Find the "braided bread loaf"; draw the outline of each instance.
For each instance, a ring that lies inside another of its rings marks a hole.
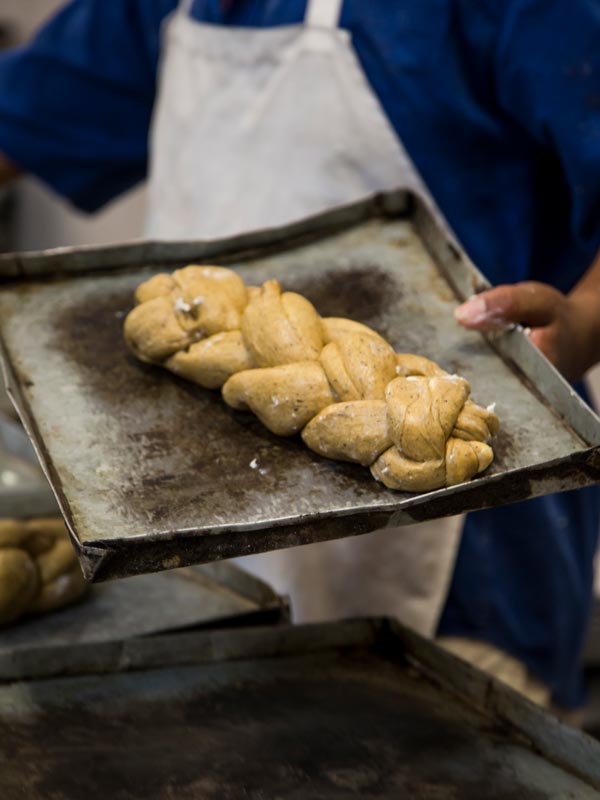
[[[80,569],[63,521],[58,519],[39,519],[24,521],[13,519],[0,520],[0,625],[8,624],[27,614],[38,614],[54,610],[75,601],[87,591],[87,586]]]
[[[390,488],[405,491],[427,491],[464,482],[487,468],[494,458],[489,442],[499,429],[496,415],[469,400],[470,386],[464,378],[448,374],[430,360],[415,355],[397,354],[379,334],[359,323],[342,318],[321,318],[310,302],[299,294],[282,291],[278,281],[269,280],[260,287],[247,287],[237,273],[221,267],[191,265],[170,274],[160,274],[141,284],[135,292],[136,306],[125,319],[124,336],[133,353],[143,361],[158,364],[204,388],[221,389],[224,401],[235,410],[250,410],[276,435],[289,436],[300,432],[307,446],[323,456],[369,466],[374,477]]]

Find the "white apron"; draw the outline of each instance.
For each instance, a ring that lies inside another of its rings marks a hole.
[[[287,223],[379,191],[407,187],[429,195],[366,79],[353,50],[348,32],[338,27],[342,0],[309,0],[304,24],[264,29],[230,28],[200,24],[189,18],[190,1],[183,2],[165,24],[158,99],[151,134],[148,234],[160,238],[214,238]],[[277,592],[290,595],[296,621],[311,621],[363,615],[392,615],[425,635],[434,635],[448,589],[462,529],[461,517],[419,525],[385,529],[372,534],[237,559],[237,563],[269,582]]]

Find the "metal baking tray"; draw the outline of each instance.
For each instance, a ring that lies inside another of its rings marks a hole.
[[[69,653],[74,645],[87,646],[111,640],[154,635],[177,630],[267,624],[271,625],[289,621],[289,611],[286,601],[274,593],[268,585],[229,563],[216,563],[151,575],[144,575],[94,586],[89,594],[76,604],[43,616],[22,619],[15,625],[0,629],[0,680],[21,680],[38,674],[41,665],[47,662],[48,654]]]
[[[390,799],[533,800],[596,799],[600,797],[600,745],[524,700],[521,696],[391,621],[366,620],[326,625],[203,632],[74,647],[40,660],[38,679],[0,685],[0,796],[5,800],[32,798],[106,800],[169,800],[174,797],[207,800],[269,799],[294,800]]]
[[[488,285],[423,204],[404,192],[383,195],[289,226],[213,242],[143,242],[105,248],[82,248],[0,257],[0,273],[6,283],[0,294],[0,339],[7,388],[34,443],[74,539],[86,577],[95,581],[368,532],[385,525],[399,525],[524,499],[600,481],[600,421],[517,328],[491,340],[458,327],[452,314],[457,302]],[[274,277],[310,298],[322,315],[347,316],[373,326],[398,349],[434,358],[447,370],[465,375],[471,381],[474,400],[484,405],[495,402],[501,422],[494,464],[483,477],[456,487],[418,495],[393,492],[376,483],[365,468],[319,458],[298,440],[273,437],[254,417],[229,410],[219,396],[133,359],[124,345],[121,328],[136,286],[156,271],[171,270],[192,261],[232,265],[251,283]]]

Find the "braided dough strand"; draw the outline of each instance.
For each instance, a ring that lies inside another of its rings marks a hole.
[[[413,492],[429,491],[467,481],[487,468],[494,458],[490,441],[498,433],[499,422],[492,410],[483,408],[470,400],[470,385],[464,378],[448,374],[437,364],[421,356],[395,352],[383,337],[363,324],[343,318],[321,318],[307,298],[293,292],[283,292],[277,280],[268,280],[260,287],[246,287],[236,272],[220,267],[190,265],[169,275],[159,274],[139,286],[135,294],[136,305],[125,320],[124,336],[132,352],[141,360],[163,366],[174,373],[205,388],[222,390],[223,401],[236,410],[251,410],[269,430],[281,437],[300,433],[307,447],[327,458],[354,462],[370,468],[374,477],[392,489]]]
[[[69,604],[83,595],[88,588],[82,574],[62,520],[51,518],[27,520],[7,519],[0,521],[0,625],[12,623],[25,615],[49,612]]]

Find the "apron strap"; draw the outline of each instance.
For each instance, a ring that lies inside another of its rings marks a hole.
[[[338,27],[343,3],[343,0],[308,0],[305,18],[305,24],[310,27],[316,27],[333,29]]]

